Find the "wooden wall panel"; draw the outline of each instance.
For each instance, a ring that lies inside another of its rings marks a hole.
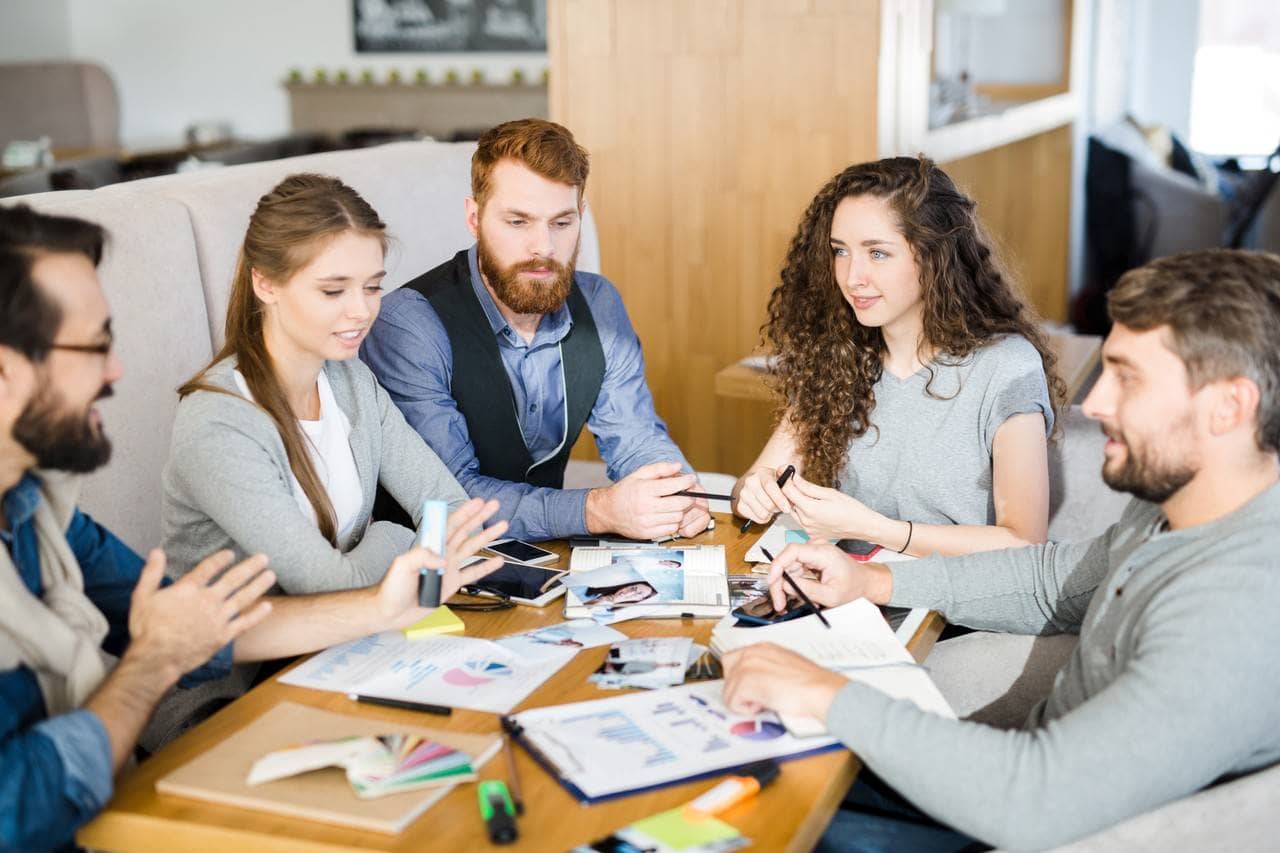
[[[979,214],[999,246],[1005,260],[1042,316],[1049,320],[1066,321],[1068,305],[1068,247],[1072,151],[1070,126],[1066,126],[962,159],[941,164],[951,177],[977,201]]]
[[[880,22],[879,0],[552,0],[548,9],[551,117],[569,127],[593,156],[587,196],[600,230],[603,272],[620,288],[645,349],[649,381],[660,413],[695,467],[739,473],[744,440],[758,446],[765,429],[758,423],[743,426],[743,407],[716,405],[713,374],[757,346],[765,307],[799,216],[817,189],[844,166],[876,156],[876,78]],[[589,439],[579,443],[575,456],[590,456]]]

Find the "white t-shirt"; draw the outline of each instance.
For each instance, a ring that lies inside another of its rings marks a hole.
[[[298,420],[308,442],[308,451],[318,476],[325,488],[336,515],[338,541],[342,542],[349,536],[359,515],[363,499],[363,493],[350,444],[351,425],[349,419],[337,404],[324,371],[318,375],[317,383],[320,400],[320,420]],[[301,510],[314,522],[318,523],[315,512],[296,477],[290,471],[290,480],[295,499]],[[233,375],[238,388],[245,397],[253,399],[243,375],[237,369]]]

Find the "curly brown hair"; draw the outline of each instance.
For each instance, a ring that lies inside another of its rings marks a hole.
[[[875,384],[881,377],[885,344],[880,328],[862,326],[836,284],[830,240],[833,215],[842,199],[867,195],[888,200],[919,271],[923,312],[922,357],[959,360],[1001,335],[1018,334],[1030,341],[1041,355],[1055,412],[1063,406],[1067,389],[1055,369],[1056,361],[1034,312],[1012,283],[975,213],[976,206],[931,159],[922,157],[897,157],[850,166],[830,180],[810,203],[790,244],[778,286],[771,295],[762,332],[778,357],[772,380],[782,402],[777,416],[789,424],[804,463],[805,477],[823,485],[837,485],[850,442],[870,429]]]

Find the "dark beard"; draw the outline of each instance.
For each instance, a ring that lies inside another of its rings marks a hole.
[[[13,426],[13,435],[16,441],[36,458],[37,467],[77,473],[86,473],[104,466],[110,459],[111,443],[103,432],[96,432],[87,414],[64,414],[60,395],[47,383],[27,405]],[[104,386],[96,400],[112,396],[111,386]]]
[[[1175,466],[1163,466],[1152,460],[1138,458],[1129,447],[1127,459],[1118,471],[1110,474],[1104,462],[1102,473],[1103,481],[1112,489],[1131,494],[1142,500],[1159,504],[1164,502],[1189,483],[1198,471],[1187,465]]]
[[[575,246],[573,256],[567,265],[551,260],[537,260],[523,261],[506,268],[499,267],[481,234],[478,239],[478,265],[488,284],[493,290],[499,300],[511,310],[520,314],[547,314],[556,311],[565,303],[572,284],[579,246]],[[528,282],[520,279],[519,273],[544,267],[549,268],[556,274],[551,280],[543,282]]]

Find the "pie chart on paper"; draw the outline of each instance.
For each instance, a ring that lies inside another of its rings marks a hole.
[[[734,724],[730,729],[733,735],[749,740],[773,740],[785,734],[785,728],[780,723],[766,720],[750,720]]]
[[[481,661],[468,661],[460,666],[446,671],[442,677],[445,682],[455,686],[472,687],[487,684],[498,678],[509,676],[513,673],[507,665],[496,662],[480,660]]]

